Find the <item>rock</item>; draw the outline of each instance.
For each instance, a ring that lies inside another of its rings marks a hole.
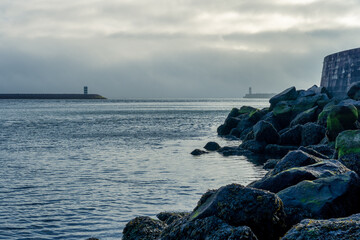
[[[315,145],[321,142],[321,141],[325,136],[326,130],[323,126],[313,123],[306,123],[308,124],[303,125],[302,129],[301,140],[301,144],[302,146]]]
[[[292,227],[281,240],[307,240],[314,239],[339,240],[360,239],[360,214],[355,214],[345,218],[334,218],[326,220],[304,219],[298,224]]]
[[[220,188],[216,192],[212,191],[204,195],[200,200],[197,207],[194,210],[189,217],[189,221],[215,216],[232,226],[241,226],[245,225],[250,227],[255,234],[260,239],[277,239],[284,234],[284,221],[285,216],[283,210],[281,200],[274,194],[269,192],[251,188],[249,188],[236,184],[232,184]]]
[[[292,107],[291,103],[283,101],[278,103],[277,103],[273,110],[273,112],[274,116],[281,127],[282,128],[284,128],[288,126],[291,120],[292,112]]]
[[[329,158],[333,158],[334,152],[335,154],[335,149],[330,147],[329,145],[325,144],[321,144],[317,145],[310,145],[305,148],[308,148],[313,149],[315,151],[319,153],[328,157]],[[301,150],[300,148],[299,150]]]
[[[188,216],[191,213],[187,212],[162,212],[158,214],[157,213],[156,217],[163,222],[168,225],[172,224],[172,223],[181,219]]]
[[[241,120],[236,127],[241,133],[245,130],[251,128],[253,128],[251,127],[255,124],[248,119],[250,118],[245,118]]]
[[[265,142],[261,142],[254,140],[250,140],[242,143],[239,147],[250,151],[254,153],[258,153],[259,154],[264,153],[266,145],[266,143]]]
[[[289,152],[298,148],[297,146],[284,146],[273,144],[268,144],[265,149],[265,154],[267,154],[272,156],[281,157],[285,156]]]
[[[268,122],[272,124],[277,131],[280,131],[282,127],[280,125],[276,119],[273,113],[274,112],[270,112],[268,113],[261,119]]]
[[[231,130],[227,125],[223,124],[221,125],[217,128],[217,131],[218,135],[223,136],[224,136],[230,133]]]
[[[360,82],[356,82],[350,85],[348,90],[347,92],[347,96],[348,96],[352,99],[356,100],[360,100]]]
[[[290,123],[290,127],[292,127],[296,125],[301,124],[301,125],[305,124],[309,122],[313,122],[316,121],[317,117],[317,113],[318,107],[316,106],[303,112],[297,115]]]
[[[264,111],[260,110],[257,110],[249,114],[249,118],[248,120],[254,124],[256,124],[266,113]]]
[[[226,126],[230,129],[236,128],[236,127],[238,124],[242,119],[243,118],[233,117],[229,117],[231,118],[227,118],[225,121]]]
[[[281,159],[268,159],[265,163],[263,167],[264,169],[268,170],[273,169],[280,160]]]
[[[240,138],[241,134],[241,133],[237,128],[233,128],[233,130],[232,128],[229,134],[230,135],[237,138]]]
[[[302,125],[296,125],[286,131],[280,135],[280,139],[279,144],[281,145],[298,146],[301,144],[302,134]]]
[[[267,142],[265,143],[272,144],[277,143],[279,139],[279,135],[276,130],[272,125],[271,123],[267,122],[262,120],[253,126],[254,137],[256,141],[263,142]]]
[[[271,105],[270,110],[278,103],[282,101],[295,100],[298,96],[298,92],[297,92],[295,87],[291,87],[287,89],[276,95],[269,100],[269,101]]]
[[[293,186],[287,188],[281,191],[277,194],[283,201],[287,218],[287,223],[291,226],[306,218],[312,218],[319,219],[324,218],[343,217],[360,211],[359,203],[360,199],[360,181],[358,176],[354,171],[350,171],[343,174],[317,179],[313,181],[303,181]]]
[[[348,130],[342,132],[337,136],[335,144],[335,147],[338,153],[338,157],[340,158],[346,155],[351,154],[360,154],[360,130]]]
[[[216,151],[220,149],[221,148],[219,144],[215,142],[208,142],[204,147],[206,150],[211,151]]]
[[[323,126],[326,127],[327,123],[327,118],[332,109],[335,106],[341,101],[337,99],[332,99],[329,103],[325,105],[323,109],[318,116],[317,123],[318,124]]]
[[[98,240],[100,239],[96,238],[90,237],[92,238],[85,239],[88,240]]]
[[[166,225],[166,224],[161,221],[152,219],[149,217],[138,217],[134,219],[127,223],[123,231],[123,240],[140,240],[144,239],[151,240],[155,240],[159,238],[161,234],[161,232],[165,229]]]
[[[197,156],[208,153],[208,152],[198,149],[196,149],[192,151],[191,154],[195,156]]]
[[[322,159],[318,158],[300,150],[296,150],[290,152],[279,161],[271,172],[267,174],[274,175],[275,175],[285,170],[290,169],[296,167],[301,167],[313,164],[322,161]]]
[[[346,130],[350,130],[355,128],[355,123],[358,118],[358,112],[355,106],[351,105],[346,105],[348,106],[334,106],[330,112],[327,118],[327,130],[326,134],[328,138],[330,141],[334,141],[339,133]]]
[[[224,156],[251,156],[253,153],[251,151],[238,147],[223,147],[216,151]]]
[[[329,157],[328,156],[321,153],[320,153],[314,149],[312,147],[311,149],[311,145],[306,147],[302,146],[297,149],[300,150],[313,156],[323,159],[329,159]],[[315,145],[314,145],[313,146],[317,146]]]
[[[283,171],[275,175],[266,176],[263,178],[248,185],[248,187],[252,187],[256,188],[270,191],[276,193],[284,189],[297,184],[302,181],[307,180],[314,180],[319,178],[328,177],[344,173],[350,170],[338,161],[336,160],[324,160],[324,161],[307,166],[291,168]]]
[[[352,170],[358,174],[360,174],[360,154],[351,153],[341,157],[341,158],[338,160],[348,168]]]
[[[320,102],[326,102],[330,100],[326,94],[319,94],[317,95],[305,97],[299,97],[293,104],[293,108],[292,110],[294,114],[298,114],[302,112],[306,111],[318,105],[319,105]]]
[[[242,106],[239,111],[240,114],[249,114],[257,110],[259,110],[255,108],[250,106]]]
[[[216,240],[234,240],[238,239],[249,240],[258,240],[254,234],[249,227],[245,226],[241,226],[235,227],[228,224],[222,220],[214,216],[213,216],[193,221],[188,221],[186,218],[180,221],[175,224],[170,226],[164,230],[161,236],[161,240],[205,240],[209,239]]]

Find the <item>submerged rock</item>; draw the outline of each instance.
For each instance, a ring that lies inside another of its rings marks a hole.
[[[219,144],[215,142],[208,142],[204,147],[206,150],[211,151],[216,151],[220,149],[221,148]]]
[[[144,240],[142,239],[151,240],[155,240],[159,238],[161,234],[161,232],[165,229],[166,225],[166,224],[161,221],[152,219],[149,217],[138,217],[134,219],[127,223],[123,231],[123,240]]]
[[[196,149],[192,151],[191,154],[192,155],[197,156],[208,153],[208,152],[198,149]]]
[[[281,240],[310,240],[314,239],[339,240],[360,239],[360,214],[355,214],[348,217],[342,218],[334,218],[326,220],[322,220],[308,219],[303,220],[298,224],[292,227]]]
[[[285,217],[281,200],[274,194],[269,192],[252,188],[248,188],[237,184],[232,184],[220,188],[216,191],[211,191],[210,193],[206,193],[200,200],[197,206],[188,218],[192,221],[199,219],[203,219],[211,216],[215,216],[230,225],[235,226],[241,226],[245,225],[250,227],[255,234],[260,239],[278,239],[284,232],[284,219]]]

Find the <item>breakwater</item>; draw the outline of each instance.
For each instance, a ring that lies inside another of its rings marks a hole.
[[[106,98],[100,95],[96,94],[0,94],[0,99],[106,99]]]

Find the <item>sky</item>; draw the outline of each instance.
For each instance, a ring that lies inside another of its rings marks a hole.
[[[323,57],[335,52],[360,47],[360,2],[356,0],[207,0],[0,0],[0,93],[82,93],[83,86],[89,86],[89,93],[97,93],[109,98],[169,98],[242,97],[251,86],[254,92],[276,93],[294,85],[299,89],[306,89],[315,84],[320,85]]]

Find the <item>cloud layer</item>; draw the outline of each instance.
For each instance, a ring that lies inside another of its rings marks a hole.
[[[246,1],[232,0],[225,1],[213,0],[123,0],[119,1],[111,0],[61,0],[2,0],[0,4],[0,86],[1,92],[72,92],[81,91],[83,85],[88,85],[90,90],[112,98],[163,97],[241,97],[251,85],[256,92],[277,92],[291,85],[304,88],[319,84],[323,57],[337,51],[358,47],[360,24],[360,6],[357,1],[319,0],[286,1],[282,0],[271,1],[259,0]]]

